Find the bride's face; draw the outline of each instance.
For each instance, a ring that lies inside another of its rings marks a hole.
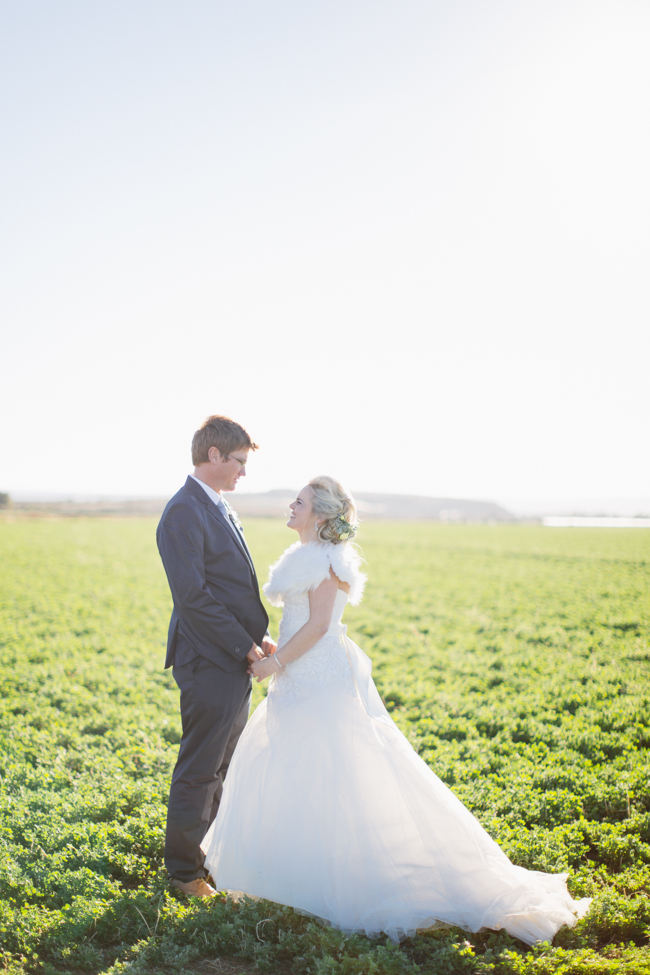
[[[294,501],[289,505],[291,514],[287,522],[287,526],[297,531],[300,535],[309,534],[314,525],[315,519],[312,507],[313,491],[307,484],[299,493]]]

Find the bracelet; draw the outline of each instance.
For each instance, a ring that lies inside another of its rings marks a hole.
[[[273,656],[274,661],[278,664],[280,670],[281,670],[285,667],[284,666],[280,660],[276,652]]]

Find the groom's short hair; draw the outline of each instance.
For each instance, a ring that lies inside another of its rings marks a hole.
[[[257,450],[259,445],[254,443],[245,429],[239,424],[227,417],[218,415],[212,415],[207,418],[199,429],[194,434],[192,442],[192,462],[196,466],[209,460],[208,453],[210,447],[216,447],[224,457],[228,457],[234,450],[240,449]]]

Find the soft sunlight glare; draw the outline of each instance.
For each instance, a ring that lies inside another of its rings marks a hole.
[[[494,4],[383,4],[332,10],[283,2],[272,11],[258,2],[226,10],[199,2],[190,13],[173,4],[161,3],[154,22],[143,9],[119,2],[101,11],[43,4],[14,10],[7,24],[2,72],[9,92],[2,171],[9,191],[2,234],[4,355],[0,369],[3,424],[0,490],[166,496],[188,472],[191,433],[208,413],[223,412],[241,420],[263,447],[251,465],[245,490],[298,486],[315,473],[332,471],[354,489],[496,499],[650,498],[650,460],[642,445],[648,420],[650,213],[650,131],[643,121],[650,82],[650,7],[635,0],[522,4],[500,0]]]

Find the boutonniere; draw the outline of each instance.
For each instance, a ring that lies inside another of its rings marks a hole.
[[[233,509],[229,507],[228,511],[229,517],[231,521],[240,533],[243,534],[244,530],[242,525],[236,513]]]

